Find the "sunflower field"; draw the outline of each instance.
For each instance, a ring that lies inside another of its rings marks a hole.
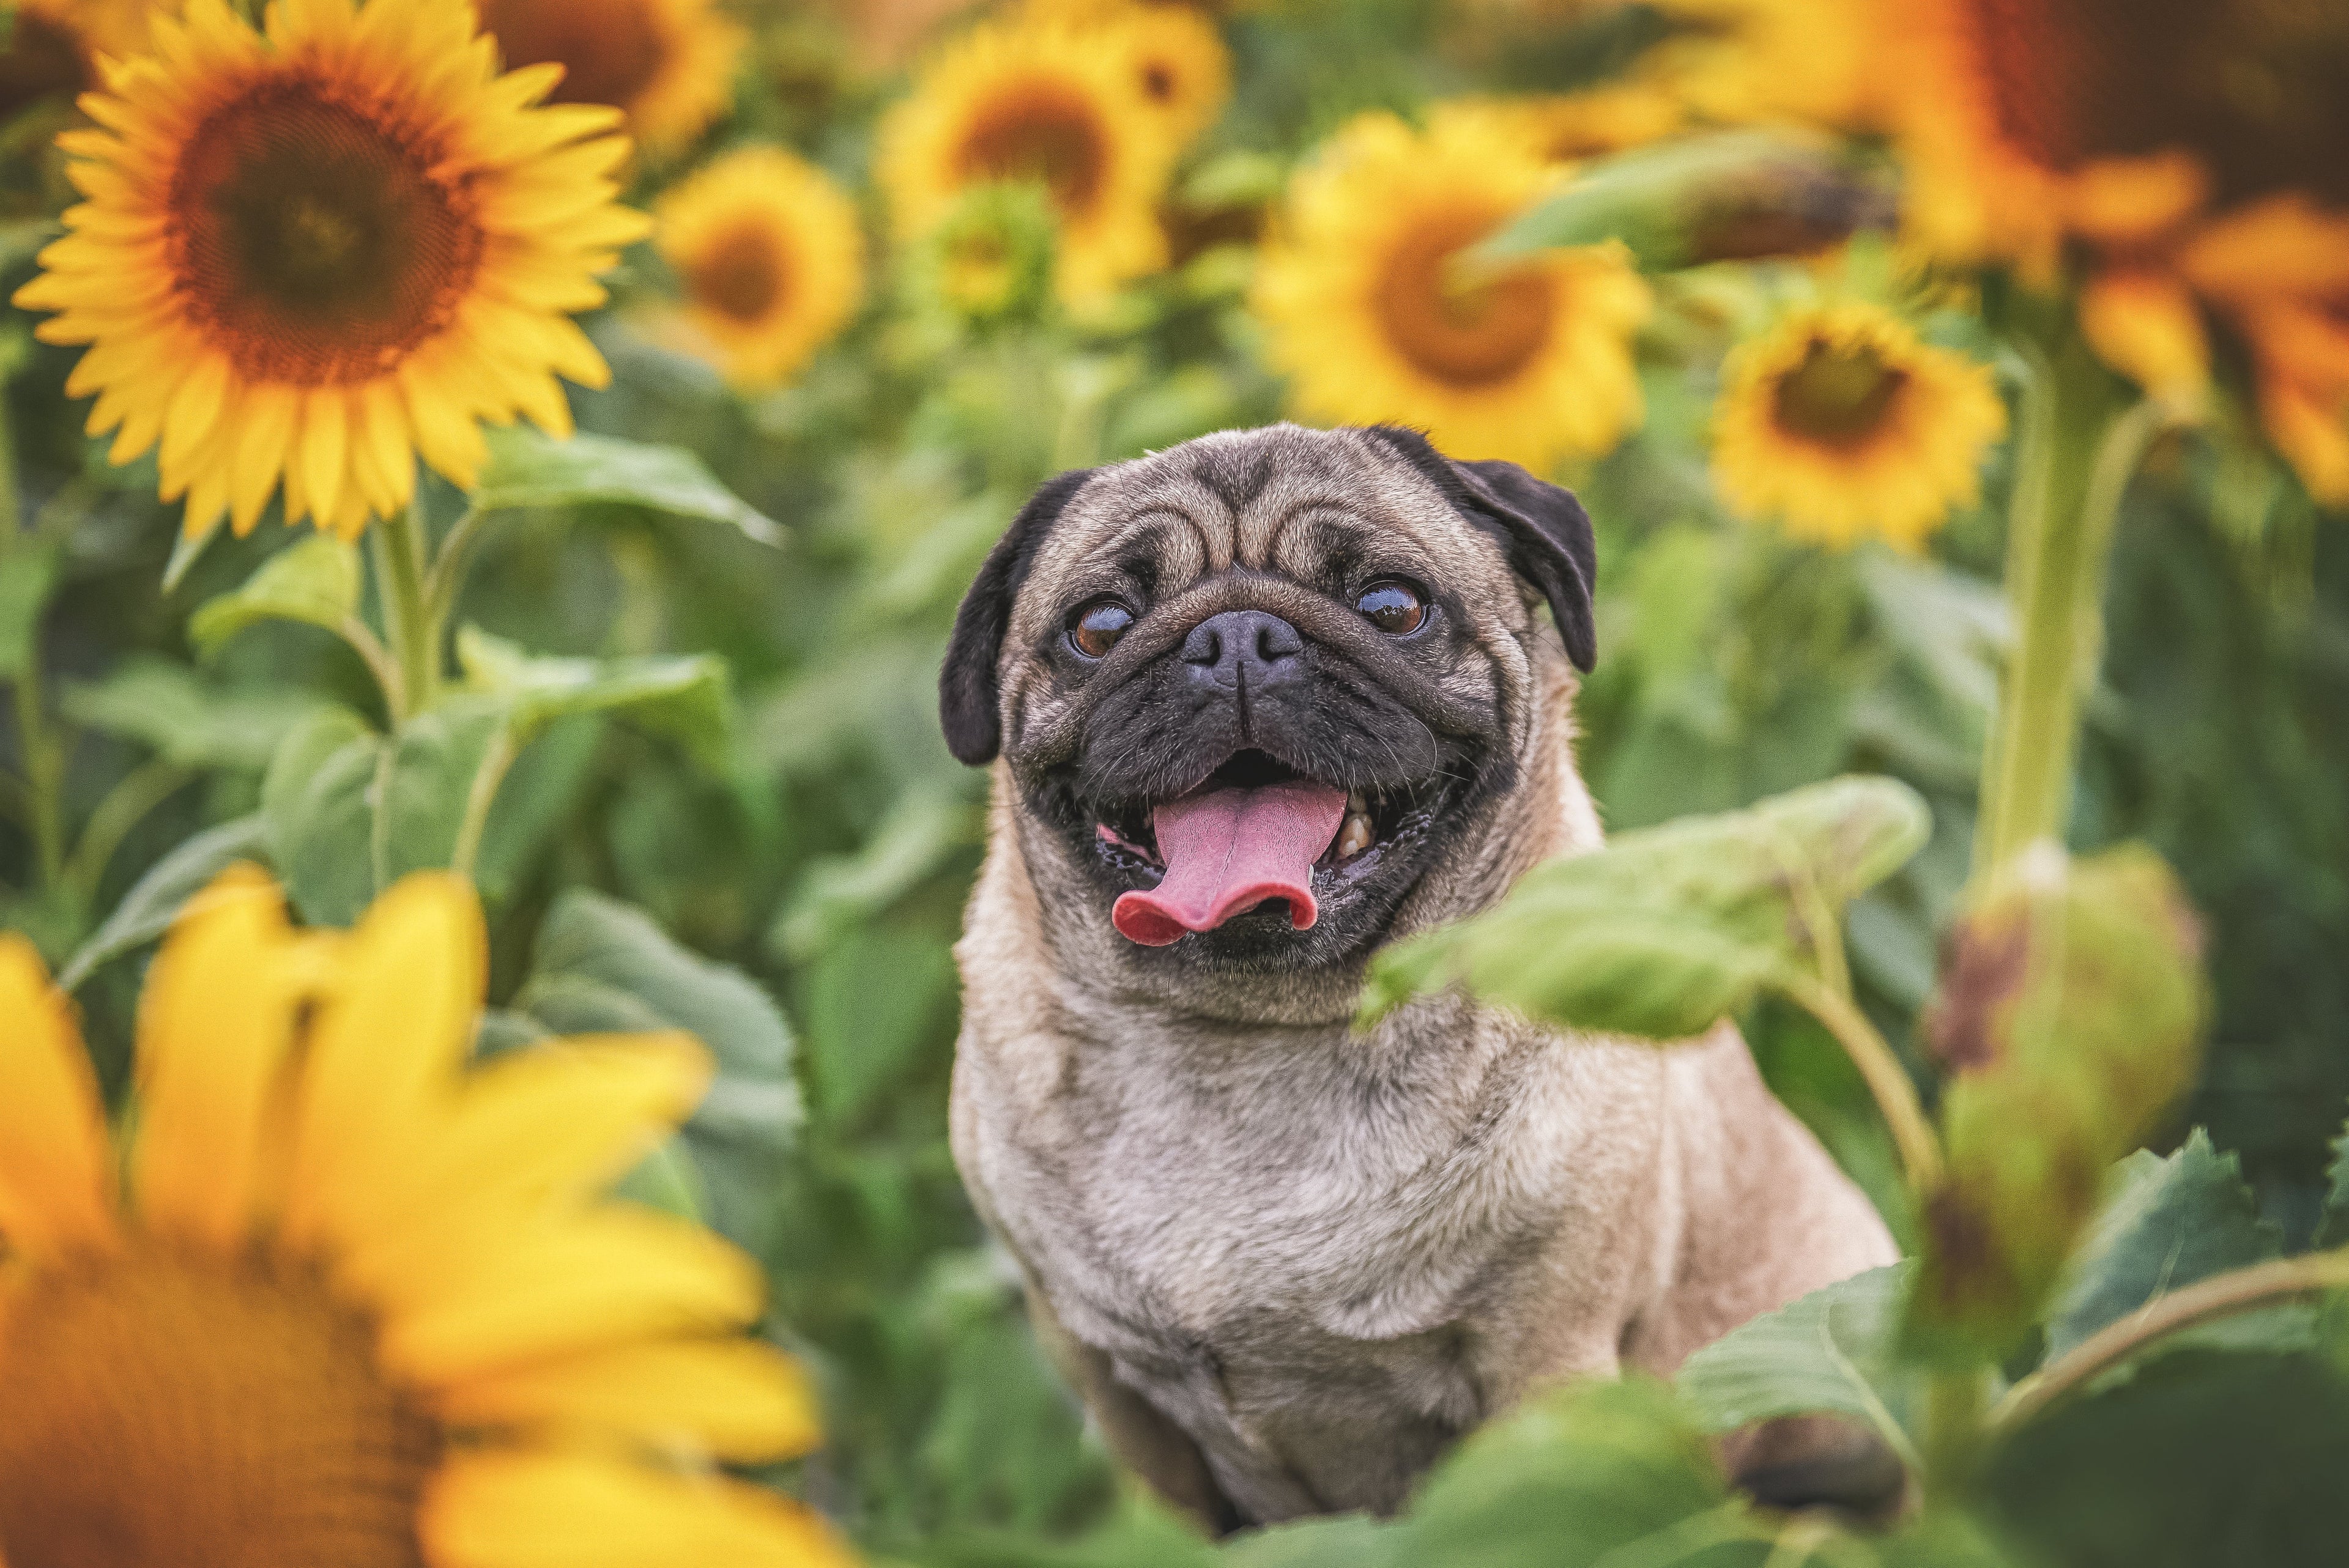
[[[0,8],[0,1568],[1238,1567],[2282,1568],[2349,1557],[2349,4],[2310,0],[21,0]],[[936,725],[937,665],[962,592],[1030,491],[1053,475],[1274,420],[1412,426],[1455,458],[1511,459],[1576,490],[1599,529],[1598,654],[1574,722],[1610,847],[1539,868],[1490,913],[1390,948],[1371,970],[1364,1016],[1449,985],[1577,1026],[1671,1042],[1734,1015],[1772,1086],[1881,1208],[1909,1259],[1802,1300],[1698,1352],[1678,1378],[1560,1387],[1470,1436],[1393,1520],[1318,1519],[1210,1542],[1121,1475],[1040,1351],[947,1149],[961,911],[984,846],[988,777],[952,760]],[[1813,1412],[1869,1429],[1910,1472],[1897,1518],[1774,1512],[1730,1489],[1708,1440],[1760,1418]]]

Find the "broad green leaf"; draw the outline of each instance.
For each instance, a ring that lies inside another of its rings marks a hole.
[[[1951,1074],[1942,1099],[1948,1179],[1924,1203],[1925,1262],[1910,1302],[1920,1346],[2004,1356],[2027,1334],[2095,1206],[2106,1169],[2144,1138],[2194,1077],[2207,996],[2199,965],[2199,930],[2175,876],[2152,851],[2127,846],[2075,862],[2050,845],[2020,857],[1973,896],[1949,938],[1940,990],[1920,1022],[1923,1037]]]
[[[357,614],[361,593],[361,573],[357,547],[331,533],[315,532],[270,556],[241,587],[206,602],[195,611],[189,624],[189,636],[201,652],[210,654],[240,631],[265,620],[279,618],[337,631]]]
[[[780,951],[797,960],[812,955],[839,928],[879,913],[935,872],[957,850],[976,845],[981,833],[981,809],[951,788],[916,788],[905,793],[856,853],[825,860],[811,867],[796,897],[776,922],[770,940]]]
[[[573,888],[558,897],[539,933],[531,973],[514,999],[516,1006],[555,1035],[680,1028],[701,1039],[715,1057],[718,1078],[686,1129],[686,1140],[709,1184],[711,1214],[719,1229],[755,1250],[770,1225],[782,1156],[803,1116],[792,1067],[792,1039],[781,1014],[766,993],[740,971],[700,956],[675,943],[637,909],[592,892]]]
[[[234,689],[219,686],[188,667],[150,655],[127,659],[98,682],[67,686],[61,702],[66,713],[83,726],[139,742],[166,760],[188,769],[264,769],[286,735],[323,707],[316,697],[284,688]]]
[[[810,1093],[827,1127],[851,1127],[903,1082],[924,1047],[940,1040],[939,1020],[952,1016],[955,975],[950,951],[927,933],[903,931],[885,923],[866,921],[847,926],[807,965],[802,1009]]]
[[[2286,1568],[2338,1563],[2349,1536],[2349,1488],[2342,1484],[2344,1456],[2349,1456],[2349,1386],[2340,1369],[2315,1355],[2275,1356],[2195,1349],[2162,1357],[2117,1386],[2062,1403],[2015,1432],[1989,1454],[1979,1486],[1987,1512],[2023,1561],[2072,1568]]]
[[[506,704],[519,737],[526,738],[553,719],[594,712],[624,711],[636,722],[676,736],[705,767],[722,769],[731,726],[725,661],[709,655],[599,659],[538,655],[470,625],[458,631],[457,656],[471,689]]]
[[[1776,1311],[1749,1321],[1690,1356],[1677,1377],[1678,1388],[1712,1430],[1725,1431],[1772,1418],[1822,1412],[1850,1417],[1868,1426],[1906,1460],[1914,1460],[1906,1428],[1916,1391],[1914,1375],[1904,1373],[1895,1356],[1899,1304],[1912,1267],[1907,1261],[1869,1271],[1816,1290]]]
[[[1519,1410],[1475,1431],[1423,1482],[1402,1527],[1402,1545],[1389,1560],[1399,1568],[1596,1568],[1639,1542],[1647,1545],[1637,1560],[1661,1568],[1678,1564],[1760,1563],[1767,1555],[1767,1532],[1728,1491],[1697,1418],[1665,1386],[1636,1377],[1619,1382],[1587,1382],[1536,1397]]]
[[[730,524],[761,543],[781,543],[781,528],[724,488],[698,456],[684,449],[584,434],[558,442],[520,423],[485,431],[491,458],[471,499],[477,511],[606,503],[632,505],[675,515]]]
[[[709,1200],[707,1187],[690,1152],[680,1137],[666,1140],[614,1186],[613,1194],[698,1222],[708,1223]]]
[[[272,856],[298,909],[314,924],[351,924],[378,893],[410,871],[450,865],[481,766],[508,722],[503,706],[492,699],[457,696],[420,715],[390,737],[378,734],[344,710],[336,710],[289,733],[264,779],[263,803]]]
[[[1499,262],[1549,249],[1623,242],[1643,267],[1654,270],[1816,250],[1864,226],[1884,226],[1892,215],[1889,195],[1855,172],[1830,141],[1783,130],[1733,129],[1676,138],[1586,164],[1570,182],[1471,252],[1470,260]]]
[[[1482,996],[1572,1026],[1667,1040],[1692,1037],[1751,1001],[1758,990],[1797,975],[1809,958],[1816,924],[1839,920],[1844,904],[1912,856],[1930,832],[1930,815],[1916,793],[1893,780],[1848,778],[1794,791],[1741,811],[1688,819],[1620,836],[1598,852],[1554,861],[1529,872],[1499,905],[1481,916],[1397,944],[1372,961],[1361,1016],[1368,1024],[1410,995],[1457,984]]]
[[[66,991],[75,990],[102,965],[164,934],[187,902],[233,862],[266,859],[265,827],[258,813],[210,828],[183,841],[137,881],[116,907],[57,972],[57,985]]]
[[[2199,1128],[2178,1151],[2165,1159],[2141,1150],[2116,1168],[2105,1209],[2070,1265],[2071,1274],[2046,1324],[2046,1359],[2053,1362],[2095,1333],[2170,1292],[2201,1278],[2282,1255],[2281,1227],[2261,1218],[2255,1198],[2241,1178],[2237,1156],[2217,1152]],[[2302,1305],[2223,1320],[2191,1332],[2197,1342],[2207,1343],[2213,1330],[2227,1343],[2243,1348],[2297,1348],[2306,1344],[2313,1327],[2312,1311]]]
[[[56,583],[60,550],[54,542],[7,541],[0,551],[0,681],[16,680],[32,665],[41,618]]]

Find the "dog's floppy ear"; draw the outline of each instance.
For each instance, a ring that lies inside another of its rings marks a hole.
[[[1571,491],[1537,479],[1515,463],[1499,460],[1454,461],[1438,453],[1423,433],[1400,427],[1377,426],[1367,432],[1386,443],[1447,496],[1463,515],[1500,540],[1513,570],[1544,594],[1570,659],[1578,669],[1588,672],[1596,662],[1594,604],[1596,569],[1595,540],[1588,515]]]
[[[960,605],[940,674],[940,718],[949,750],[963,764],[979,766],[994,760],[1001,743],[998,662],[1014,602],[1043,536],[1093,470],[1084,469],[1061,473],[1039,489],[993,547]]]

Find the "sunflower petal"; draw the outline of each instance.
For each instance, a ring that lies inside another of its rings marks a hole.
[[[441,1420],[455,1427],[550,1428],[561,1432],[635,1436],[655,1446],[697,1448],[729,1461],[766,1462],[794,1456],[813,1448],[821,1433],[812,1391],[800,1364],[771,1346],[756,1341],[727,1340],[624,1346],[461,1380],[435,1401]]]
[[[5,1044],[0,1046],[0,1239],[9,1252],[37,1257],[76,1248],[111,1245],[119,1236],[109,1192],[108,1136],[95,1077],[65,995],[51,986],[38,954],[24,936],[0,932],[0,1019],[5,1019]]]
[[[597,1456],[480,1452],[456,1456],[437,1475],[422,1505],[418,1524],[427,1557],[439,1568],[666,1568],[678,1563],[723,1564],[725,1568],[850,1568],[856,1561],[832,1529],[806,1507],[740,1483],[667,1473]]]

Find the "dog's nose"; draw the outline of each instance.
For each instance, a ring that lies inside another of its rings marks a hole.
[[[1242,686],[1256,691],[1301,676],[1304,639],[1287,620],[1260,610],[1232,610],[1215,614],[1193,628],[1183,645],[1180,657],[1192,669],[1194,682],[1231,688]]]

